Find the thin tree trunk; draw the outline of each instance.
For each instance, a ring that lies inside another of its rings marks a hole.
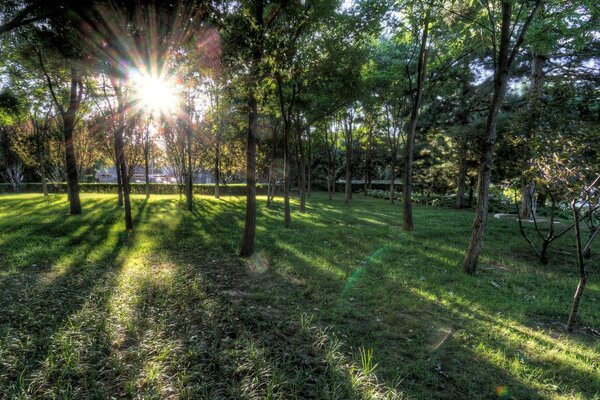
[[[298,113],[296,120],[296,128],[298,148],[298,166],[299,178],[300,200],[299,212],[303,214],[306,210],[306,167],[305,152],[302,135],[303,130],[301,118]]]
[[[220,199],[220,157],[221,127],[220,122],[217,126],[217,130],[215,144],[215,164],[214,168],[215,178],[215,198]]]
[[[149,125],[147,125],[146,129],[146,133],[144,143],[144,151],[145,173],[145,182],[146,198],[148,199],[150,196],[150,190],[149,167]]]
[[[290,190],[290,164],[289,160],[290,156],[289,146],[290,126],[290,116],[288,111],[286,110],[283,92],[283,84],[281,75],[276,75],[277,85],[281,111],[282,115],[283,123],[283,170],[284,186],[283,190],[284,202],[284,227],[289,228],[291,225]]]
[[[572,332],[577,319],[578,311],[581,298],[587,282],[588,273],[585,267],[584,253],[581,242],[581,235],[579,217],[579,212],[576,205],[573,202],[572,207],[574,222],[576,241],[576,246],[579,270],[579,282],[574,297],[567,324],[567,331]]]
[[[413,100],[413,104],[408,132],[407,131],[405,154],[405,171],[403,193],[403,227],[405,231],[413,231],[412,202],[412,183],[415,134],[422,98],[427,59],[427,39],[429,28],[430,9],[428,8],[425,15],[424,24],[420,47],[417,72],[417,81],[416,94]]]
[[[71,69],[71,87],[70,104],[67,110],[63,115],[65,150],[65,159],[67,178],[67,187],[70,206],[70,212],[72,215],[81,214],[81,206],[79,194],[79,185],[76,159],[73,141],[73,136],[75,121],[75,114],[79,106],[77,88],[79,84],[80,80],[77,70],[73,66]]]
[[[116,143],[116,132],[115,135],[115,168],[117,181],[118,197],[118,204],[117,202],[118,207],[122,207],[123,205],[123,189],[121,175],[118,153],[118,149]]]
[[[392,153],[392,158],[390,166],[391,170],[390,181],[390,203],[394,205],[395,185],[395,176],[396,178],[395,171],[395,161],[396,155]]]
[[[187,169],[188,171],[186,183],[186,203],[188,211],[193,211],[193,182],[194,174],[192,162],[192,133],[191,116],[188,111],[188,117],[186,121],[186,127],[187,133],[186,137],[187,141]]]
[[[45,168],[43,164],[41,164],[41,176],[42,182],[43,196],[48,196],[48,192],[47,183],[46,177]]]
[[[370,189],[370,182],[371,176],[370,178],[371,172],[370,170],[371,166],[371,158],[372,144],[373,128],[369,125],[368,135],[367,142],[367,148],[365,160],[364,183],[363,188],[365,197],[367,196]]]
[[[246,201],[246,209],[244,230],[240,252],[240,256],[247,257],[253,255],[255,246],[256,222],[256,153],[258,110],[255,88],[251,87],[248,94],[248,111],[247,152],[246,186],[247,190]],[[261,58],[262,49],[255,42],[253,50],[251,71],[254,79],[258,79],[258,68]],[[263,0],[257,0],[255,4],[255,18],[261,34],[263,34],[264,24],[263,16],[264,12],[264,5]]]
[[[45,168],[44,161],[44,155],[43,146],[40,139],[40,129],[38,123],[34,118],[33,125],[35,130],[36,144],[37,155],[38,161],[40,168],[40,174],[42,186],[43,195],[44,197],[48,196]]]
[[[133,227],[131,212],[130,197],[129,178],[128,169],[124,148],[124,132],[126,128],[126,117],[127,109],[125,95],[120,84],[116,80],[114,77],[111,81],[116,94],[118,105],[118,115],[117,128],[115,134],[115,144],[117,155],[117,163],[119,167],[121,184],[122,184],[125,215],[125,224],[126,230],[131,230]]]
[[[529,170],[532,165],[532,142],[534,135],[534,130],[537,124],[538,113],[537,108],[543,85],[544,64],[546,59],[544,55],[535,53],[533,57],[532,66],[530,92],[528,102],[528,108],[530,121],[526,130],[526,136],[524,146],[524,159],[521,192],[521,201],[520,214],[521,218],[531,220],[535,211],[534,195],[536,186],[535,181],[528,176]]]
[[[467,154],[466,143],[461,143],[459,153],[459,165],[457,181],[456,208],[459,209],[463,208],[463,204],[466,188],[467,164]]]
[[[353,154],[353,116],[348,115],[344,118],[348,118],[344,123],[344,129],[346,145],[346,152],[345,175],[345,190],[344,203],[347,208],[349,205],[349,200],[351,199],[352,187],[352,175],[351,166]]]
[[[310,136],[310,127],[306,127],[307,136],[307,140],[308,146],[307,151],[308,155],[307,170],[307,197],[310,198],[312,190],[312,146]]]
[[[248,106],[250,110],[248,118],[247,156],[246,184],[247,188],[246,211],[244,233],[240,252],[240,256],[245,257],[251,256],[254,252],[256,221],[256,181],[255,177],[256,161],[256,129],[258,113],[257,108],[257,103],[253,90],[249,96]]]
[[[473,203],[474,191],[475,182],[475,178],[474,176],[470,176],[469,179],[469,189],[468,202],[468,206],[469,208],[472,207]]]
[[[272,159],[269,165],[268,175],[267,188],[267,207],[270,207],[271,203],[271,197],[272,183],[273,165],[273,161]]]

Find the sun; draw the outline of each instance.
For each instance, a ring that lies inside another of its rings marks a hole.
[[[139,107],[150,113],[157,112],[168,114],[176,109],[179,101],[174,83],[165,78],[138,73],[132,75],[134,95]]]

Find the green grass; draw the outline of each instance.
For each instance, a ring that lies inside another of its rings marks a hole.
[[[415,210],[415,232],[402,232],[400,207],[357,195],[347,210],[339,198],[329,202],[322,194],[312,194],[306,215],[294,214],[293,228],[283,229],[281,201],[268,209],[260,197],[256,255],[247,261],[236,256],[243,225],[244,199],[239,197],[211,198],[198,195],[194,212],[189,214],[178,196],[133,197],[134,232],[125,234],[122,210],[116,209],[116,196],[83,194],[84,215],[70,217],[64,195],[0,195],[0,398],[150,398],[213,399],[226,398],[337,399],[382,398],[445,399],[600,399],[600,340],[588,328],[600,329],[600,269],[597,261],[590,265],[592,274],[581,304],[579,330],[567,336],[563,329],[577,281],[572,236],[562,237],[550,250],[551,264],[541,267],[518,234],[516,222],[491,218],[477,277],[461,273],[459,266],[468,241],[472,213],[418,206]]]

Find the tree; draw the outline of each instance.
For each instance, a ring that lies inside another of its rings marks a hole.
[[[422,25],[423,27],[419,49],[416,86],[411,97],[412,106],[409,125],[406,136],[404,181],[403,190],[403,227],[405,231],[409,231],[413,230],[412,206],[412,184],[414,147],[416,127],[422,101],[426,67],[427,63],[427,41],[429,29],[430,11],[429,6],[425,12],[425,16]]]
[[[41,69],[47,81],[49,90],[55,105],[60,115],[63,129],[65,149],[65,164],[66,168],[68,197],[70,205],[70,212],[72,215],[81,214],[81,205],[79,195],[79,182],[73,136],[76,122],[76,114],[81,104],[84,91],[84,87],[81,75],[75,60],[70,60],[70,87],[68,99],[68,105],[65,109],[63,102],[59,97],[55,90],[55,86],[46,67],[41,49],[37,48],[37,54]]]
[[[493,96],[489,108],[485,132],[482,142],[477,203],[471,237],[465,260],[463,264],[463,271],[473,275],[476,271],[487,220],[489,193],[494,146],[496,138],[496,129],[497,117],[506,92],[510,69],[520,47],[535,15],[543,0],[536,0],[535,4],[520,28],[518,35],[512,47],[510,42],[512,31],[516,26],[511,27],[512,11],[512,0],[502,0],[501,6],[502,10],[500,38],[498,43],[496,37],[495,16],[491,9],[488,9],[488,15],[491,22],[492,38],[492,45],[494,49],[494,87]]]

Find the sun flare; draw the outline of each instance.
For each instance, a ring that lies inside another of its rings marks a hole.
[[[139,102],[139,106],[149,112],[169,113],[176,109],[178,102],[178,97],[176,93],[175,85],[170,80],[160,77],[142,74],[135,74],[133,78],[135,96]]]

